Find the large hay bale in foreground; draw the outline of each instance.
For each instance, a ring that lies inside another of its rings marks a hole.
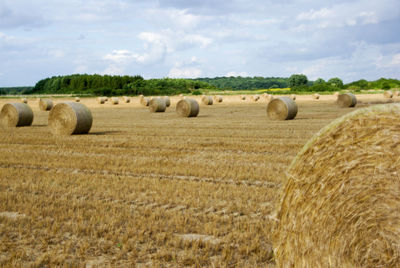
[[[48,111],[52,109],[53,105],[53,101],[49,99],[39,99],[39,106],[40,110],[44,111]]]
[[[170,98],[168,96],[164,96],[165,104],[166,102],[166,107],[170,107],[171,103]]]
[[[155,112],[165,112],[166,108],[166,103],[164,98],[152,98],[149,102],[149,107],[150,111],[154,113]]]
[[[0,114],[0,125],[4,127],[12,127],[29,126],[32,124],[34,116],[33,113],[32,109],[27,104],[23,103],[8,103],[3,106],[1,111]]]
[[[287,179],[283,183],[280,209],[277,214],[277,225],[274,231],[274,247],[277,267],[398,267],[400,260],[400,167],[398,163],[400,156],[400,137],[399,133],[400,117],[400,104],[386,104],[360,109],[335,120],[314,136],[302,149],[292,162],[287,173]]]
[[[347,108],[350,107],[355,107],[357,103],[357,101],[356,96],[351,93],[342,93],[344,94],[340,94],[337,99],[337,104],[341,107]]]
[[[383,93],[383,94],[385,98],[393,98],[393,92],[389,90],[388,90]]]
[[[212,105],[213,103],[213,98],[210,96],[203,96],[202,99],[203,104],[208,105]]]
[[[119,103],[119,98],[117,97],[112,97],[111,100],[111,104],[114,105],[118,105]]]
[[[181,100],[177,103],[176,107],[176,111],[178,114],[179,115],[183,117],[195,117],[198,115],[199,111],[199,105],[196,100],[188,98]]]
[[[312,98],[317,100],[320,99],[320,95],[318,93],[314,93],[312,96]]]
[[[21,102],[27,104],[28,102],[27,98],[21,98]]]
[[[141,104],[145,106],[149,106],[150,100],[150,98],[146,97],[144,97],[140,99],[140,104]]]
[[[55,105],[49,114],[48,123],[51,133],[58,135],[84,134],[88,133],[92,125],[93,120],[91,112],[84,104],[73,102],[66,102]]]
[[[298,110],[297,103],[290,98],[288,97],[279,97],[281,98],[276,98],[270,101],[267,106],[267,114],[270,119],[275,120],[289,120],[294,119],[297,114]]]

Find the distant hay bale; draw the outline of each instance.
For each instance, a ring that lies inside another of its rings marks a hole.
[[[108,97],[104,97],[105,102],[107,102],[109,98]]]
[[[198,115],[199,111],[199,105],[196,100],[188,98],[181,100],[177,103],[176,107],[176,111],[178,114],[179,115],[183,117],[195,117]]]
[[[0,114],[0,125],[7,128],[8,127],[12,127],[29,126],[32,124],[34,116],[33,112],[29,105],[28,105],[24,103],[8,103],[3,106],[1,111]]]
[[[99,104],[104,104],[106,100],[106,98],[104,97],[99,97],[98,96],[97,101]]]
[[[272,101],[274,98],[275,97],[271,94],[267,94],[265,97],[265,100],[268,102]]]
[[[75,102],[80,102],[80,98],[79,97],[75,97]]]
[[[339,92],[335,92],[333,95],[337,97],[338,97],[340,93]]]
[[[393,94],[393,96],[397,96],[395,97],[399,96],[400,92],[398,91],[394,91]]]
[[[214,97],[214,101],[217,102],[222,102],[223,101],[223,97],[219,95],[215,96]]]
[[[288,97],[281,97],[271,100],[267,106],[267,114],[270,119],[275,120],[290,120],[295,118],[297,114],[298,110],[298,109],[297,105],[295,101]]]
[[[166,102],[164,98],[152,98],[149,102],[149,107],[150,111],[154,113],[155,112],[165,112],[166,108]]]
[[[213,98],[210,96],[203,96],[202,99],[203,104],[208,105],[212,105],[213,103]]]
[[[341,107],[347,108],[348,107],[355,107],[357,103],[357,101],[356,96],[351,93],[343,93],[345,94],[340,94],[337,99],[337,104]]]
[[[251,100],[255,102],[257,102],[260,98],[260,96],[258,95],[254,95],[250,97]]]
[[[393,98],[393,92],[389,90],[388,90],[383,93],[383,94],[385,98]]]
[[[28,102],[27,98],[21,98],[21,102],[27,104]]]
[[[123,101],[126,103],[130,103],[131,99],[131,98],[127,96],[123,96]]]
[[[312,96],[312,98],[318,100],[320,97],[321,96],[317,93],[314,93]]]
[[[111,100],[111,104],[114,105],[118,105],[119,103],[119,98],[117,97],[112,97]]]
[[[165,104],[166,102],[166,107],[170,107],[171,103],[170,98],[168,96],[164,96]]]
[[[277,224],[274,230],[273,240],[275,259],[278,267],[398,267],[400,260],[400,185],[398,160],[400,156],[400,139],[398,127],[400,123],[400,104],[383,104],[360,109],[335,120],[316,134],[301,150],[290,165],[283,186],[277,216]]]
[[[87,134],[91,128],[93,120],[91,112],[84,104],[73,102],[66,102],[55,105],[49,114],[48,123],[51,133],[57,135]]]
[[[53,101],[49,99],[40,99],[39,102],[39,106],[40,110],[44,111],[48,111],[52,109],[53,105]]]
[[[245,95],[241,95],[240,98],[242,100],[246,100],[246,96]]]
[[[292,100],[296,100],[296,95],[295,94],[291,94],[290,97]]]
[[[144,105],[145,106],[149,106],[150,98],[146,97],[144,97],[140,99],[140,104]]]

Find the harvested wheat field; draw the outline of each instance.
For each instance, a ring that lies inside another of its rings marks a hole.
[[[90,109],[93,119],[89,134],[68,136],[51,134],[48,125],[49,112],[40,110],[37,101],[28,102],[34,113],[33,126],[0,129],[0,266],[64,266],[163,267],[202,266],[226,267],[276,267],[272,251],[273,228],[276,222],[275,212],[288,168],[292,160],[308,140],[323,127],[340,116],[375,103],[396,102],[397,98],[388,100],[381,95],[357,95],[358,105],[353,108],[339,108],[335,96],[321,95],[317,102],[310,95],[297,95],[298,112],[295,119],[283,121],[269,120],[266,111],[267,101],[252,102],[249,94],[243,101],[237,96],[224,96],[221,104],[208,106],[202,105],[198,117],[180,117],[175,110],[179,97],[171,97],[171,106],[163,113],[149,113],[148,107],[141,105],[138,97],[133,97],[131,102],[114,105],[98,104],[96,98],[81,98],[80,102]],[[19,102],[20,100],[0,99],[0,109],[6,103]],[[67,100],[54,98],[54,105]],[[201,96],[192,98],[201,103]]]

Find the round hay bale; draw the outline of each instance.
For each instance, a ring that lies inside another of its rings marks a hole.
[[[199,105],[196,100],[188,98],[181,100],[177,103],[176,107],[176,111],[178,114],[179,115],[183,117],[195,117],[198,115],[199,111]]]
[[[79,97],[75,97],[75,102],[80,102],[80,98]]]
[[[138,96],[140,100],[141,99],[145,96],[143,95],[140,95]]]
[[[290,97],[292,100],[296,100],[296,95],[295,94],[291,94]]]
[[[109,98],[108,97],[104,97],[104,101],[107,102]]]
[[[280,206],[277,215],[277,224],[274,230],[273,243],[277,267],[327,267],[398,267],[400,260],[400,191],[399,166],[397,162],[400,157],[400,139],[398,127],[400,123],[400,104],[386,104],[373,106],[357,110],[333,121],[308,141],[292,162],[287,173],[287,177],[283,184]]]
[[[99,104],[104,104],[105,102],[105,97],[98,97],[97,100]]]
[[[240,98],[241,100],[245,100],[246,98],[246,96],[245,95],[241,95]]]
[[[170,107],[171,103],[170,98],[168,96],[164,96],[165,104],[166,102],[166,107]]]
[[[27,104],[28,102],[27,98],[21,98],[21,102]]]
[[[355,107],[357,103],[357,101],[356,96],[351,93],[343,93],[345,94],[340,94],[337,99],[337,104],[341,107],[347,108],[348,107]]]
[[[395,91],[393,92],[393,96],[394,96],[398,97],[400,93],[399,91]]]
[[[321,96],[317,93],[314,93],[312,96],[312,98],[318,100],[320,97]]]
[[[154,113],[155,112],[165,112],[166,108],[166,102],[164,98],[152,98],[149,102],[149,107],[150,111]]]
[[[91,112],[84,104],[73,102],[66,102],[55,105],[49,114],[48,123],[51,133],[57,135],[87,134],[91,128],[93,120]]]
[[[335,92],[333,95],[337,97],[338,97],[340,93],[339,92]]]
[[[389,90],[388,90],[383,93],[383,94],[385,98],[393,98],[393,92]]]
[[[203,104],[208,105],[212,105],[213,103],[213,98],[210,96],[203,96],[202,99]]]
[[[131,99],[130,97],[124,96],[123,97],[123,101],[126,103],[130,103]]]
[[[40,99],[39,102],[39,106],[40,110],[44,111],[48,111],[52,109],[53,105],[53,101],[49,99]]]
[[[117,97],[112,97],[111,100],[111,104],[114,105],[118,105],[119,103],[119,98]]]
[[[267,106],[267,114],[270,119],[275,120],[290,120],[295,118],[297,114],[298,110],[297,103],[290,98],[288,97],[280,97],[272,100],[271,100]]]
[[[150,98],[146,97],[144,97],[140,99],[140,103],[145,106],[149,106]]]
[[[33,112],[29,105],[28,105],[24,103],[8,103],[3,106],[1,111],[0,114],[0,125],[4,127],[12,127],[29,126],[32,124],[33,120],[34,117]]]
[[[216,95],[218,96],[214,96],[214,101],[217,102],[222,102],[223,100],[222,96]]]
[[[257,102],[260,98],[260,96],[258,95],[253,95],[255,96],[251,96],[250,99],[253,101]]]

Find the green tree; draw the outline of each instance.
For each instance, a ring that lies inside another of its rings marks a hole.
[[[294,87],[303,85],[307,85],[308,81],[308,79],[306,75],[302,74],[294,74],[290,76],[289,79],[288,84],[289,82],[289,87]]]
[[[391,88],[390,84],[388,82],[384,82],[382,85],[382,89],[387,90]]]
[[[323,79],[321,78],[319,78],[313,83],[316,84],[323,84],[327,82]]]
[[[332,86],[338,87],[339,88],[343,88],[343,81],[339,78],[336,77],[334,78],[329,79],[327,83],[331,85]]]

